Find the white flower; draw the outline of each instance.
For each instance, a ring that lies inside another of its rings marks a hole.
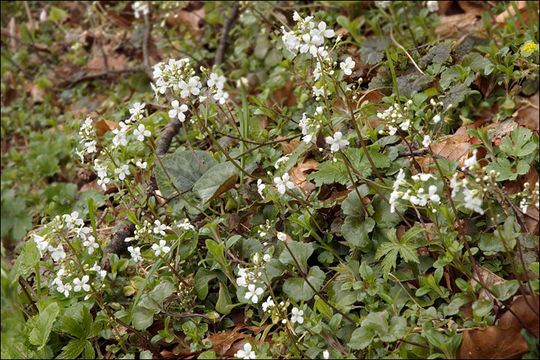
[[[235,355],[236,358],[249,359],[256,359],[256,354],[253,350],[252,352],[252,345],[246,342],[243,347],[243,349],[237,351]]]
[[[290,189],[294,188],[294,184],[293,182],[289,180],[289,175],[290,174],[286,173],[280,178],[281,177],[276,177],[274,178],[274,182],[276,186],[278,191],[280,194],[284,194],[286,192],[287,188]]]
[[[79,218],[78,219],[79,214],[78,211],[74,211],[70,214],[64,214],[62,217],[64,221],[65,225],[68,229],[72,229],[76,226],[83,226],[84,224],[83,220]]]
[[[214,87],[219,90],[223,88],[226,81],[226,79],[224,76],[220,76],[216,73],[211,73],[207,81],[208,88],[209,87]]]
[[[134,121],[134,122],[142,119],[143,117],[142,111],[144,110],[145,104],[137,102],[132,105],[132,108],[129,109],[129,111],[131,115],[129,119],[129,121]]]
[[[430,179],[433,178],[433,179],[435,178],[432,174],[426,173],[419,173],[419,174],[411,176],[411,179],[417,181],[419,180],[425,182]]]
[[[187,218],[185,218],[182,223],[176,224],[177,227],[187,231],[191,230],[195,230],[195,227],[191,224]]]
[[[143,124],[139,124],[137,129],[134,130],[133,133],[139,141],[144,141],[145,137],[149,137],[151,136],[151,132],[148,130],[146,130],[144,125]]]
[[[88,248],[88,252],[89,254],[93,254],[94,250],[95,249],[99,248],[99,246],[95,241],[95,240],[94,236],[90,235],[87,240],[85,240],[82,245]]]
[[[83,279],[75,278],[73,281],[74,286],[73,289],[76,293],[77,292],[81,291],[81,289],[87,292],[90,291],[90,286],[87,284],[89,280],[89,276],[87,275],[85,275],[81,278]]]
[[[286,241],[287,237],[287,235],[286,234],[282,232],[278,232],[277,235],[278,240],[282,241]]]
[[[297,322],[300,324],[301,324],[304,322],[304,318],[303,317],[304,311],[299,309],[295,307],[294,306],[292,310],[291,321],[293,324]]]
[[[160,224],[162,223],[158,220],[156,220],[154,221],[155,227],[153,228],[153,232],[156,234],[160,234],[163,236],[165,236],[166,235],[165,230],[169,229],[168,228],[168,226],[164,224]]]
[[[312,87],[313,95],[316,97],[324,96],[324,87],[318,88],[315,86]]]
[[[39,250],[41,255],[43,254],[43,251],[45,251],[49,245],[47,240],[44,237],[34,234],[34,240],[38,249]]]
[[[166,246],[166,241],[164,240],[160,240],[159,246],[158,244],[154,244],[153,243],[152,248],[154,251],[156,256],[160,256],[162,252],[164,255],[170,251],[170,247]]]
[[[279,164],[283,162],[285,162],[289,160],[289,156],[285,155],[281,157],[275,162],[274,166],[277,170],[279,168]]]
[[[375,4],[377,7],[385,9],[385,8],[389,7],[392,1],[375,1]]]
[[[433,119],[434,123],[438,123],[441,119],[441,116],[438,114],[434,116]]]
[[[182,122],[186,121],[185,120],[185,115],[184,113],[188,110],[188,106],[185,104],[179,105],[179,101],[177,100],[173,100],[171,104],[171,106],[174,108],[168,111],[170,119],[177,118]]]
[[[219,90],[215,92],[213,96],[214,100],[218,101],[219,103],[219,104],[223,105],[229,97],[229,96],[228,92],[225,92],[221,90]]]
[[[270,254],[267,254],[263,255],[263,259],[266,263],[267,262],[271,260],[271,256]]]
[[[55,278],[53,282],[57,287],[56,290],[61,293],[62,293],[67,297],[68,297],[71,290],[72,290],[72,286],[69,284],[63,284],[60,278]]]
[[[431,139],[429,135],[425,135],[423,139],[422,144],[424,147],[428,147],[431,143]]]
[[[351,75],[353,70],[355,66],[355,61],[353,61],[351,57],[347,57],[344,62],[342,62],[340,63],[340,67],[343,71],[345,75]]]
[[[94,140],[87,142],[84,143],[85,150],[88,154],[97,152],[97,147],[96,149],[97,142]]]
[[[90,228],[86,227],[82,227],[75,229],[75,232],[81,239],[86,240],[86,239],[90,233],[91,232]]]
[[[123,180],[130,174],[129,167],[127,164],[124,164],[114,170],[115,174],[117,174],[119,179],[122,180]]]
[[[134,11],[134,15],[137,19],[141,17],[141,13],[143,15],[147,15],[149,12],[149,8],[147,2],[141,1],[135,1],[132,7]]]
[[[438,1],[427,1],[427,5],[426,3],[429,12],[434,12],[438,11],[439,7],[438,6]]]
[[[262,179],[258,179],[257,182],[257,189],[259,194],[263,199],[264,197],[264,195],[263,190],[264,190],[266,186],[263,182]]]
[[[96,262],[90,270],[100,274],[101,279],[103,280],[107,274],[107,272],[106,270],[102,270],[100,266],[96,264],[98,263]]]
[[[136,165],[138,167],[142,169],[146,169],[147,167],[147,162],[141,162],[141,160],[137,160]]]
[[[143,260],[141,254],[140,247],[135,247],[129,246],[128,249],[132,259],[136,262]]]
[[[186,82],[182,80],[179,84],[179,88],[181,91],[180,95],[182,98],[186,98],[191,94],[195,95],[199,95],[200,91],[200,89],[202,85],[198,76],[194,76],[189,79],[187,83]]]
[[[120,129],[115,129],[112,131],[115,136],[112,141],[115,147],[116,146],[126,146],[127,144],[127,140],[126,136],[128,128],[128,126],[122,121],[120,122],[119,123]]]
[[[270,308],[275,306],[275,304],[271,297],[269,296],[266,301],[262,303],[262,307],[264,312],[265,312]]]
[[[389,130],[389,135],[394,135],[397,131],[398,129],[395,127],[391,125],[388,126]]]
[[[476,159],[477,153],[477,149],[474,149],[473,151],[473,155],[469,158],[464,161],[464,167],[462,168],[466,169],[474,167],[477,163],[477,157]]]
[[[330,148],[332,152],[336,152],[344,148],[349,145],[348,141],[344,139],[342,139],[342,133],[338,131],[334,135],[334,137],[329,136],[325,138],[325,140],[330,146],[331,144],[331,148]]]
[[[430,185],[428,191],[428,195],[427,195],[430,201],[432,201],[436,203],[439,203],[440,201],[440,196],[436,194],[437,188],[435,185]]]
[[[258,303],[259,299],[259,296],[263,294],[264,290],[262,288],[258,287],[257,287],[253,284],[249,284],[248,287],[248,292],[245,293],[245,296],[246,300],[250,301],[250,300],[254,303]]]
[[[329,359],[329,357],[330,355],[328,350],[324,350],[322,354],[323,358],[325,359]]]
[[[483,202],[481,197],[474,197],[475,193],[467,188],[465,187],[463,192],[464,194],[464,204],[465,208],[472,210],[481,214],[484,214],[484,211],[481,206]]]

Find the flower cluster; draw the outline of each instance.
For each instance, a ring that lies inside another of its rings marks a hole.
[[[84,155],[93,153],[97,153],[97,146],[95,129],[91,118],[87,117],[84,122],[79,131],[79,135],[81,139],[81,143],[83,148],[82,151],[76,151],[80,158],[83,163],[84,161]]]
[[[202,86],[200,77],[195,75],[195,71],[192,67],[188,58],[184,58],[179,60],[170,59],[168,63],[160,62],[153,66],[153,77],[155,81],[155,87],[152,83],[152,86],[156,94],[164,94],[168,88],[170,89],[175,93],[184,99],[189,97],[191,95],[199,96]]]
[[[524,185],[524,190],[515,196],[521,198],[519,205],[520,208],[523,213],[527,213],[528,207],[532,205],[538,208],[540,207],[539,198],[540,198],[539,193],[539,182],[537,181],[535,185],[533,190],[527,181]]]
[[[387,109],[382,112],[378,112],[377,115],[378,118],[386,122],[388,127],[388,134],[393,135],[397,132],[398,128],[404,131],[408,131],[411,125],[410,119],[408,115],[409,106],[412,105],[412,101],[408,99],[408,102],[404,105],[402,109],[397,105],[392,105]]]
[[[145,1],[135,1],[132,6],[134,13],[135,18],[140,18],[142,14],[143,16],[149,14],[149,7],[147,2]]]
[[[408,183],[405,179],[405,173],[401,168],[392,187],[393,190],[390,196],[389,203],[390,201],[390,212],[395,213],[395,206],[399,204],[398,200],[403,200],[408,201],[415,206],[421,206],[423,207],[428,205],[439,204],[441,199],[437,192],[439,191],[435,184],[429,184],[427,191],[424,189],[424,185],[431,179],[435,180],[436,179],[432,174],[426,173],[420,173],[411,177],[412,183]],[[401,187],[408,187],[406,190]]]
[[[289,180],[290,178],[288,173],[286,173],[280,177],[275,177],[274,180],[274,185],[275,183],[277,189],[280,194],[285,194],[286,190],[289,189],[293,189],[295,186],[293,182]]]
[[[349,143],[347,140],[343,139],[343,134],[339,131],[335,133],[333,137],[331,136],[325,137],[325,141],[331,146],[330,148],[332,152],[337,152],[342,149],[343,149],[349,145]]]
[[[229,97],[229,94],[224,90],[224,86],[227,79],[222,75],[218,75],[217,73],[211,73],[207,81],[207,87],[211,90],[213,99],[223,106]]]
[[[253,266],[246,268],[238,267],[238,277],[236,281],[239,286],[247,289],[244,296],[246,300],[256,304],[258,303],[265,291],[266,286],[263,280],[263,269],[265,265],[271,258],[271,254],[266,254],[262,257],[258,252],[252,257]]]

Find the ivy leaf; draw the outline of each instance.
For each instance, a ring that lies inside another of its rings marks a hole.
[[[200,196],[202,203],[206,203],[211,200],[217,197],[223,193],[233,188],[239,178],[238,173],[239,170],[230,162],[223,162],[215,165],[203,174],[195,183],[192,190]]]
[[[341,229],[343,235],[346,240],[350,244],[354,247],[359,248],[365,251],[369,250],[371,243],[370,239],[369,234],[375,226],[375,221],[369,217],[364,220],[358,217],[353,216],[346,217]]]
[[[307,180],[314,180],[317,186],[320,186],[324,184],[330,184],[337,183],[344,184],[348,183],[350,179],[342,159],[335,162],[331,161],[326,161],[321,164],[318,168],[318,170],[308,175]]]
[[[480,54],[476,52],[472,52],[464,56],[462,60],[462,66],[466,66],[470,67],[472,71],[478,72],[485,76],[489,75],[495,68],[492,62]]]
[[[522,127],[516,129],[511,132],[510,136],[502,137],[500,145],[500,149],[509,155],[516,157],[522,157],[527,155],[533,152],[537,149],[537,144],[530,140],[533,134],[531,130]]]
[[[164,197],[168,197],[176,193],[175,188],[169,183],[169,176],[175,186],[179,191],[184,192],[191,191],[194,185],[206,171],[216,165],[217,161],[208,153],[204,151],[184,151],[178,150],[173,153],[162,158],[161,161],[165,170],[162,167],[158,160],[156,163],[156,181],[159,189]]]
[[[360,52],[361,58],[363,62],[369,65],[377,64],[382,60],[384,56],[384,52],[390,44],[390,40],[386,37],[376,37],[374,36],[365,38],[360,48]]]
[[[312,243],[303,243],[294,241],[290,243],[289,242],[288,246],[295,258],[299,263],[302,267],[302,271],[306,271],[307,265],[307,261],[314,251]],[[296,264],[294,260],[291,256],[288,249],[284,248],[280,255],[279,260],[282,264],[296,266]]]
[[[284,281],[283,287],[283,291],[294,301],[309,301],[316,294],[313,290],[303,278],[289,278]],[[314,266],[310,268],[307,279],[313,286],[317,291],[321,288],[323,284],[325,279],[325,274],[318,266]]]

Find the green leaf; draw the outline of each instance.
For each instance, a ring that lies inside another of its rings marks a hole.
[[[325,317],[327,321],[330,321],[334,314],[333,309],[317,295],[315,295],[315,306],[318,311]]]
[[[426,55],[421,58],[419,65],[424,67],[430,63],[441,64],[445,62],[448,58],[451,52],[451,47],[446,44],[439,44],[439,45],[432,47]]]
[[[390,45],[390,39],[387,37],[377,37],[373,36],[365,38],[361,45],[360,49],[360,53],[361,57],[363,63],[370,65],[376,64],[380,62],[383,58],[385,49]]]
[[[173,293],[175,288],[173,284],[167,281],[164,281],[159,284],[149,293],[143,295],[138,303],[133,307],[132,314],[132,323],[137,330],[143,330],[150,326],[153,322],[153,316],[160,312],[163,302]]]
[[[290,278],[286,279],[283,285],[283,291],[294,301],[306,301],[310,300],[316,294],[311,287],[307,283],[303,278]],[[318,291],[322,286],[325,279],[325,274],[318,266],[314,266],[310,268],[307,279],[312,286]]]
[[[60,21],[64,19],[68,16],[68,13],[64,10],[60,8],[53,6],[52,7],[49,14],[49,20],[53,22]]]
[[[20,276],[25,276],[34,270],[36,264],[38,264],[41,257],[39,250],[34,240],[32,239],[23,246],[22,250],[9,274],[9,283],[11,287],[15,282],[17,282]]]
[[[443,98],[443,109],[447,109],[450,104],[455,108],[464,100],[469,91],[468,85],[461,83],[452,87],[448,90]]]
[[[219,293],[218,300],[216,304],[216,309],[219,313],[224,314],[229,314],[231,311],[236,305],[233,305],[231,299],[229,292],[226,286],[221,282],[219,282]]]
[[[216,261],[221,265],[223,271],[226,271],[227,261],[225,257],[225,253],[223,244],[217,243],[216,241],[209,239],[207,239],[205,243],[208,250],[213,256]]]
[[[238,174],[239,170],[230,162],[225,162],[217,164],[211,168],[200,177],[193,186],[193,191],[198,194],[204,204],[205,203],[217,197],[223,193],[233,188],[239,178]]]
[[[519,280],[509,280],[502,283],[490,286],[490,289],[499,300],[504,301],[508,299],[514,295],[519,289]]]
[[[388,315],[386,311],[378,312],[370,312],[362,322],[361,326],[373,331],[378,334],[384,334],[388,333],[388,325],[386,319]]]
[[[514,180],[518,177],[518,173],[513,171],[512,167],[512,163],[506,158],[500,158],[500,157],[496,159],[496,162],[490,162],[486,167],[487,174],[492,170],[500,173],[496,180],[499,181],[510,180]],[[524,169],[519,169],[522,170]]]
[[[197,292],[197,295],[200,300],[204,300],[208,293],[208,283],[212,280],[217,277],[217,274],[211,271],[204,268],[199,268],[195,276],[195,288]]]
[[[351,336],[351,338],[348,344],[351,349],[358,350],[362,350],[369,346],[375,337],[375,333],[370,329],[363,327],[361,327],[354,330]]]
[[[463,57],[461,65],[470,67],[472,71],[478,72],[485,76],[489,75],[494,69],[494,66],[491,61],[486,58],[479,53],[475,52],[471,52]]]
[[[139,330],[143,330],[147,328],[152,325],[153,321],[154,311],[140,306],[135,306],[132,312],[132,323],[135,328]]]
[[[533,134],[529,129],[523,127],[515,129],[511,132],[510,136],[506,136],[501,139],[500,148],[503,151],[507,154],[516,157],[522,157],[527,155],[537,150],[537,146],[534,142],[530,140]]]
[[[396,79],[400,95],[408,98],[412,95],[424,89],[433,81],[432,77],[416,72],[414,72],[401,76]]]
[[[272,258],[271,260],[266,263],[265,267],[267,276],[268,276],[270,280],[272,280],[276,277],[281,276],[286,270],[286,268],[284,264],[283,264],[277,259]]]
[[[84,346],[84,358],[87,359],[95,359],[95,352],[93,347],[90,341],[86,340],[86,342]]]
[[[331,184],[335,183],[346,184],[350,181],[350,179],[344,164],[340,158],[337,162],[330,161],[326,161],[319,165],[318,170],[308,175],[307,180],[314,180],[317,186],[320,186],[324,184]]]
[[[85,349],[86,345],[88,342],[87,340],[79,339],[72,339],[68,344],[63,347],[61,352],[56,359],[76,359]]]
[[[343,213],[347,215],[364,215],[363,205],[362,207],[361,201],[356,190],[352,190],[349,194],[347,198],[343,201],[342,206]],[[363,185],[358,188],[358,191],[362,197],[367,196],[368,192],[367,186]]]
[[[357,217],[347,216],[342,226],[341,230],[344,237],[348,243],[355,247],[359,248],[363,250],[368,250],[371,245],[369,234],[373,229],[375,225],[375,221],[371,218],[367,218],[363,220]]]
[[[177,189],[182,192],[187,192],[192,190],[194,185],[206,171],[216,165],[217,161],[208,153],[204,151],[186,151],[178,150],[173,153],[162,158],[161,161],[164,167]],[[156,163],[156,181],[159,189],[164,197],[169,197],[177,192],[170,183],[166,173],[158,160]]]
[[[58,304],[55,302],[49,305],[42,311],[40,311],[35,327],[32,330],[29,335],[29,339],[30,343],[37,346],[41,349],[46,345],[48,339],[53,325],[56,319],[60,309]]]
[[[312,243],[304,243],[293,241],[287,245],[291,251],[294,255],[295,259],[299,262],[300,266],[302,266],[302,272],[307,268],[307,261],[314,251]],[[288,250],[285,247],[280,255],[279,260],[282,264],[296,266],[295,262]]]
[[[493,309],[493,304],[491,301],[483,300],[478,300],[473,302],[472,307],[473,312],[473,316],[475,320],[479,321],[483,318],[491,313]]]
[[[394,342],[404,337],[407,333],[408,328],[406,319],[402,317],[396,316],[398,317],[392,317],[390,321],[390,326],[388,332],[384,334],[380,334],[380,340],[387,342]]]

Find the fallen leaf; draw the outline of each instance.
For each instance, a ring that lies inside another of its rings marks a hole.
[[[103,46],[103,53],[96,44],[92,46],[91,56],[86,66],[88,70],[96,72],[101,72],[106,70],[104,53],[107,59],[108,70],[120,70],[125,68],[128,58],[123,54],[118,53],[112,50],[112,44],[108,44]]]
[[[456,34],[459,32],[470,32],[474,30],[479,30],[483,24],[479,20],[476,14],[472,13],[465,13],[459,14],[446,16],[441,18],[440,23],[435,30],[438,34],[445,35]]]
[[[481,265],[475,265],[475,274],[487,287],[505,282],[506,280],[500,277]],[[478,296],[479,299],[489,300],[493,300],[493,296],[492,296],[483,288],[480,289]],[[474,289],[477,283],[475,279],[470,279],[469,282]]]
[[[280,142],[281,148],[282,146],[282,151],[284,155],[287,155],[291,153],[300,145],[300,141],[296,140],[292,139],[294,140]],[[279,136],[276,138],[276,142],[282,140],[287,138],[283,136]]]
[[[315,189],[315,185],[311,182],[307,181],[307,176],[314,170],[319,166],[319,162],[314,159],[308,159],[303,162],[298,164],[292,168],[290,172],[292,177],[298,186],[302,188],[306,193],[306,197],[310,193]]]
[[[521,22],[515,12],[514,7],[507,3],[507,10],[499,14],[495,17],[495,21],[500,24],[504,25],[506,19],[510,17],[517,27],[521,27]],[[529,24],[530,20],[528,14],[526,1],[517,1],[516,4],[522,18],[525,24]],[[536,21],[538,19],[538,15],[533,12],[533,21]],[[538,1],[536,1],[538,7]]]
[[[457,161],[463,166],[464,162],[469,156],[469,152],[472,141],[472,137],[466,133],[470,126],[460,127],[453,135],[441,137],[438,142],[431,144],[431,148],[434,154],[439,155],[448,160]],[[421,167],[423,172],[433,172],[430,166],[434,161],[428,157],[415,157],[416,160]],[[412,167],[410,168],[414,170],[416,168]]]
[[[290,107],[296,104],[296,97],[294,94],[294,84],[292,80],[288,80],[282,88],[275,90],[271,98],[267,99],[267,105],[271,107],[274,103],[280,106],[284,106]],[[283,105],[282,104],[283,101]]]
[[[96,130],[96,134],[99,136],[102,136],[109,131],[111,131],[115,129],[119,129],[120,127],[118,123],[113,121],[103,119],[103,120],[98,121],[94,126]]]
[[[517,122],[520,126],[528,128],[533,131],[539,131],[539,92],[536,93],[536,94],[528,98],[521,98],[519,102],[521,105],[513,115]]]
[[[180,10],[175,12],[168,15],[165,23],[169,26],[176,26],[182,24],[186,25],[189,32],[194,36],[198,36],[202,34],[202,26],[204,22],[205,13],[204,8],[200,8],[192,11]]]
[[[480,16],[484,12],[490,9],[491,6],[485,1],[457,1],[458,6],[466,13],[469,14],[473,14],[476,16]]]
[[[491,326],[481,329],[468,330],[463,332],[463,337],[462,342],[456,354],[457,358],[466,359],[480,359],[484,358],[501,359],[517,358],[524,354],[528,351],[527,343],[521,334],[522,326],[520,320],[532,331],[535,337],[539,338],[539,320],[537,315],[527,304],[527,302],[536,308],[536,312],[538,312],[539,306],[539,296],[526,295],[526,299],[521,295],[516,297],[510,308],[514,314],[507,310],[499,319],[497,325]]]

